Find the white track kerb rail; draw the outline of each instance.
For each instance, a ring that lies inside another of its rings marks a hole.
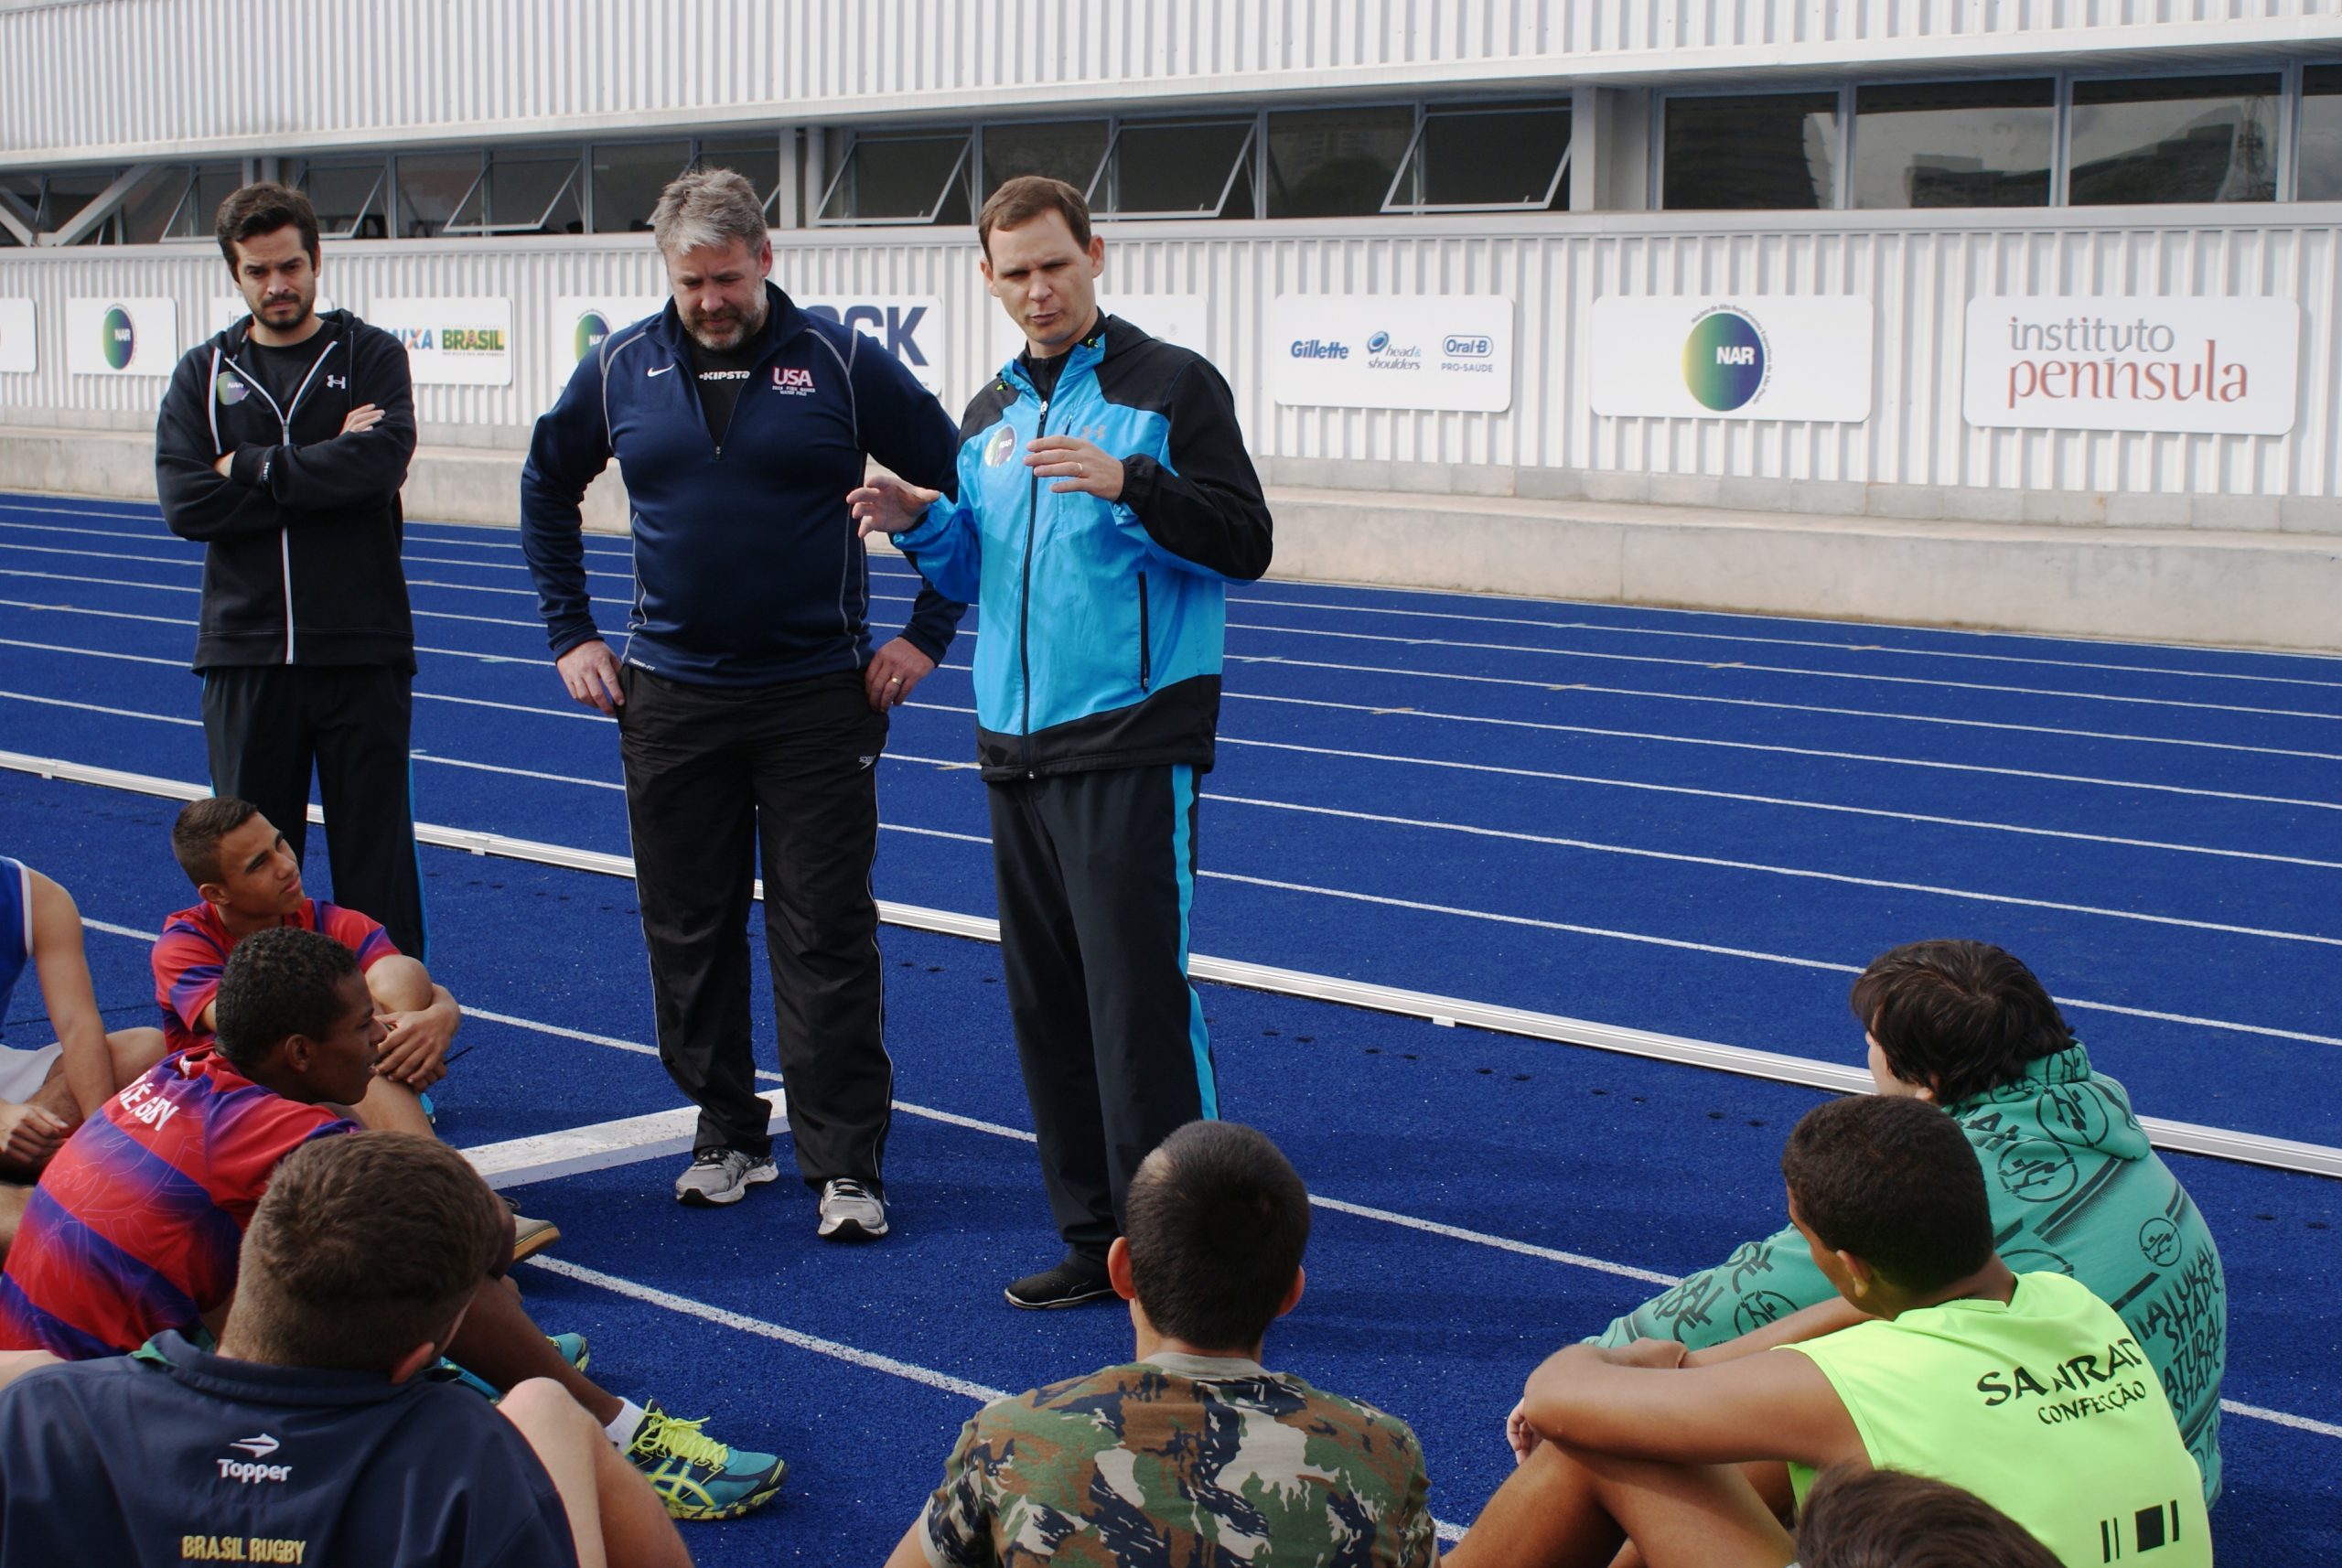
[[[1872,1086],[1867,1071],[1778,1053],[1196,953],[1190,957],[1190,973],[1197,979],[1429,1020],[1440,1026],[1469,1027],[1703,1068],[1840,1093],[1867,1091]],[[2139,1122],[2158,1148],[2342,1178],[2342,1148],[2143,1115]],[[632,879],[632,858],[478,831],[417,823],[416,839],[434,846]],[[0,750],[0,769],[177,800],[206,798],[209,786]],[[996,920],[881,900],[880,916],[888,924],[989,942],[999,941]],[[311,805],[311,821],[322,822],[321,810]]]

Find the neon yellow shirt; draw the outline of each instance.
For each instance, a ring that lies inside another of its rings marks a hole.
[[[1822,1370],[1850,1413],[1873,1466],[1928,1476],[1968,1488],[2032,1531],[2068,1568],[2140,1562],[2142,1568],[2208,1568],[2212,1555],[2200,1478],[2155,1372],[2122,1319],[2084,1286],[2060,1273],[2023,1273],[2009,1304],[1966,1298],[1853,1326],[1787,1349],[1805,1355]],[[1801,1505],[1812,1472],[1792,1466],[1796,1493]]]

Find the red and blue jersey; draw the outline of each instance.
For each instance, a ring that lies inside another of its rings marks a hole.
[[[59,1148],[31,1195],[0,1278],[0,1348],[43,1348],[70,1360],[126,1352],[167,1328],[195,1334],[204,1316],[233,1294],[242,1232],[277,1164],[314,1137],[356,1130],[333,1109],[295,1101],[246,1079],[210,1047],[170,1057],[113,1097]]]
[[[209,1044],[212,1036],[198,1023],[215,998],[226,958],[236,942],[211,905],[205,903],[171,916],[152,952],[152,963],[168,1050],[177,1052]],[[381,925],[361,913],[317,899],[306,899],[282,922],[285,927],[322,932],[355,953],[361,972],[397,951]]]

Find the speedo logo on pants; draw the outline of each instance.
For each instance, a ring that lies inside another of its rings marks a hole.
[[[247,1485],[288,1480],[292,1467],[288,1465],[274,1465],[264,1462],[281,1447],[276,1439],[264,1432],[255,1436],[231,1442],[227,1446],[252,1455],[250,1461],[221,1457],[216,1461],[220,1477]]]

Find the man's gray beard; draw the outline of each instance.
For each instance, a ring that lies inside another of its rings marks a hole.
[[[696,343],[711,352],[722,353],[734,351],[763,330],[769,313],[763,301],[759,301],[759,311],[753,319],[742,318],[737,335],[731,342],[720,344],[712,342],[698,329],[686,328]]]

